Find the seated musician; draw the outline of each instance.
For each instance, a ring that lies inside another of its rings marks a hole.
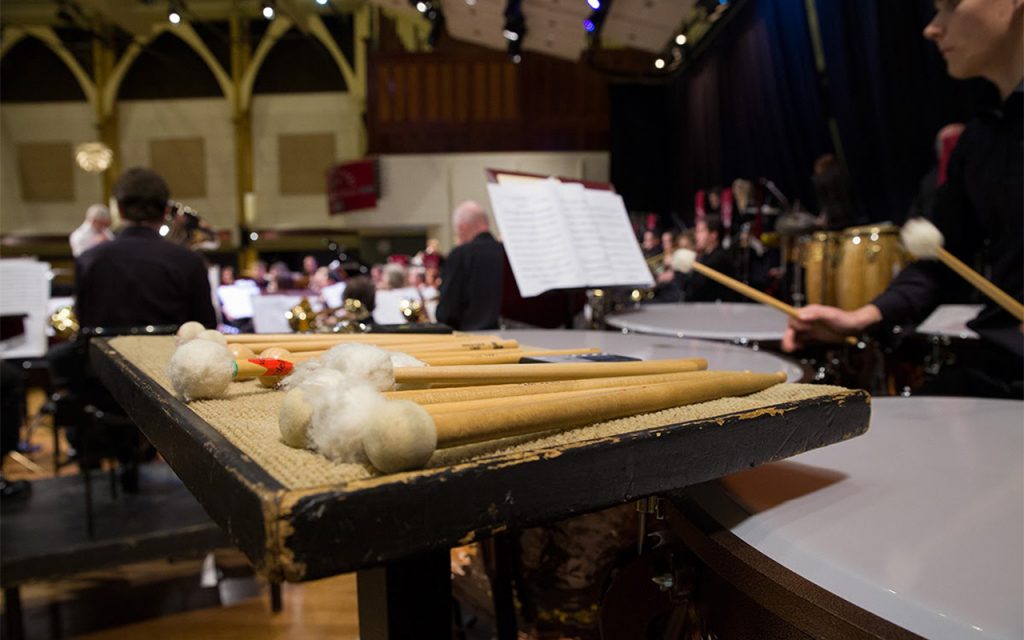
[[[695,238],[698,260],[709,267],[729,277],[735,277],[736,268],[729,254],[720,244],[726,232],[721,219],[717,214],[708,213],[702,220],[698,220],[695,225]],[[736,299],[732,290],[697,272],[692,272],[686,275],[683,287],[685,302],[730,301]]]
[[[159,230],[169,212],[169,190],[165,181],[152,170],[134,167],[125,172],[114,186],[113,193],[126,225],[115,240],[103,243],[83,253],[76,261],[75,278],[76,311],[81,327],[116,330],[149,325],[178,325],[188,321],[198,321],[210,329],[217,326],[205,261],[200,255],[160,236]],[[82,366],[73,361],[86,356],[80,351],[63,364],[69,368],[69,386],[83,396],[85,401],[107,411],[117,411],[117,405],[94,379],[85,377]],[[108,438],[122,465],[122,482],[127,492],[137,488],[136,451],[138,436],[133,426]],[[50,358],[54,369],[61,369],[60,358]]]
[[[938,45],[954,78],[984,77],[996,85],[1003,101],[1000,110],[969,123],[950,159],[946,182],[937,193],[933,220],[945,237],[945,249],[970,265],[975,254],[985,249],[991,265],[991,282],[1020,302],[1024,297],[1022,238],[1024,234],[1024,159],[1022,155],[1022,93],[1024,89],[1024,4],[1014,0],[944,0],[937,2],[937,13],[923,34]],[[904,269],[885,292],[869,304],[851,312],[813,304],[801,310],[798,319],[791,320],[782,344],[789,352],[813,340],[827,339],[820,325],[845,334],[883,330],[904,323],[919,324],[942,300],[942,294],[960,286],[959,276],[937,261],[919,261]],[[982,336],[976,364],[959,362],[928,385],[922,392],[990,397],[1024,397],[1024,386],[1021,382],[1024,365],[1024,328],[1013,316],[991,301],[968,326]]]
[[[458,246],[450,253],[443,266],[439,301],[436,312],[437,320],[458,330],[482,330],[498,328],[502,297],[505,254],[503,247],[490,232],[488,218],[484,209],[476,202],[466,201],[455,208],[452,220]]]

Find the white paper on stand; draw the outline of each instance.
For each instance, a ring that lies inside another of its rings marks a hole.
[[[621,197],[612,192],[586,189],[580,184],[546,181],[488,185],[493,211],[509,261],[521,293],[526,298],[554,289],[583,288],[593,286],[655,286],[631,226]]]
[[[48,263],[25,259],[0,259],[0,315],[27,315],[24,319],[24,334],[0,342],[0,357],[7,358],[41,357],[46,353],[48,345],[46,331],[50,285],[49,277],[50,267]]]

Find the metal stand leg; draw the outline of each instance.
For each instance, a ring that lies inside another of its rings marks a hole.
[[[484,558],[489,567],[492,580],[492,594],[495,613],[495,624],[498,640],[516,640],[518,633],[514,594],[514,582],[515,566],[518,556],[516,544],[512,534],[501,532],[483,543]]]
[[[81,472],[84,483],[86,507],[86,523],[88,536],[91,540],[95,538],[95,523],[93,509],[91,477],[91,471],[88,469],[82,469]]]
[[[375,640],[409,638],[448,638],[452,637],[451,582],[450,550],[444,549],[391,562],[382,567],[359,571],[357,577],[360,636],[363,640]]]
[[[23,640],[24,636],[23,616],[20,598],[20,592],[19,587],[9,587],[4,589],[4,609],[7,637],[11,640]]]
[[[280,582],[270,582],[270,591],[271,607],[272,613],[276,614],[281,612],[283,608],[282,588]]]

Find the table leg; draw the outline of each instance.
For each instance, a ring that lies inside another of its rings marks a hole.
[[[450,554],[448,548],[394,561],[380,567],[358,571],[357,586],[360,635],[362,640],[379,640],[403,638],[452,638],[452,603]]]

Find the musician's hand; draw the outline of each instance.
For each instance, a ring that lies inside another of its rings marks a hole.
[[[791,352],[801,348],[812,342],[838,342],[842,336],[859,334],[882,319],[880,311],[874,305],[870,304],[853,311],[847,311],[835,307],[819,305],[809,305],[798,310],[798,318],[790,318],[782,342],[783,351]]]

